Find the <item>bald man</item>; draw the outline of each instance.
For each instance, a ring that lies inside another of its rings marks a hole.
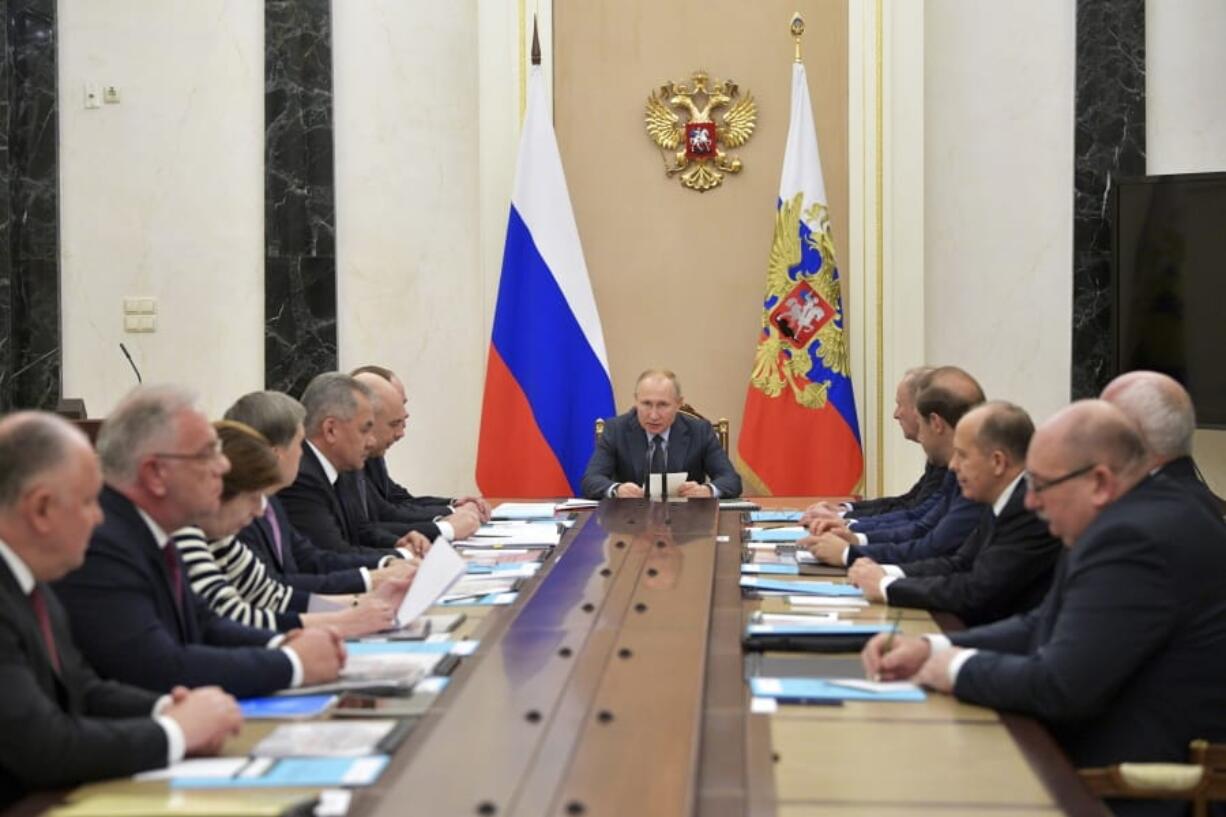
[[[91,531],[103,518],[97,499],[103,482],[97,459],[83,434],[59,418],[37,412],[21,412],[0,420],[0,810],[34,789],[66,787],[106,777],[118,777],[176,762],[186,754],[214,754],[242,722],[236,701],[216,688],[176,689],[164,696],[121,683],[101,680],[75,647],[64,612],[48,583],[81,566]]]
[[[1133,424],[1117,407],[1100,400],[1075,402],[1038,428],[1027,455],[1027,506],[1047,521],[1050,530],[1069,550],[1041,607],[1027,613],[947,637],[899,638],[889,650],[884,639],[870,640],[862,655],[868,673],[888,679],[910,678],[969,702],[1033,715],[1046,723],[1077,766],[1099,766],[1125,761],[1184,761],[1191,739],[1226,740],[1226,528],[1206,508],[1166,476],[1149,474],[1147,452]]]
[[[1194,408],[1190,396],[1181,384],[1167,375],[1152,371],[1139,370],[1119,375],[1104,388],[1101,398],[1115,405],[1138,426],[1147,450],[1150,470],[1160,472],[1184,486],[1220,516],[1226,513],[1226,501],[1215,495],[1205,482],[1191,455],[1196,424]]]

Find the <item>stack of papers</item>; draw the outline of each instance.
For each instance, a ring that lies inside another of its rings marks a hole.
[[[751,690],[755,696],[772,698],[791,703],[820,703],[834,701],[912,702],[925,700],[925,694],[919,686],[906,682],[876,682],[854,679],[787,678],[762,678],[750,678]]]
[[[580,498],[570,498],[560,503],[556,507],[556,511],[560,512],[586,510],[593,510],[599,506],[599,500]]]
[[[383,718],[354,721],[334,720],[310,723],[282,724],[264,737],[252,750],[252,756],[271,758],[300,757],[359,757],[374,754],[387,754],[394,750],[399,736],[393,737],[393,730],[409,721]]]
[[[558,522],[504,522],[487,524],[478,529],[470,538],[456,543],[465,548],[543,548],[557,546],[561,537]]]
[[[550,519],[555,515],[555,503],[549,502],[530,503],[526,502],[504,502],[493,508],[491,516],[496,520]]]

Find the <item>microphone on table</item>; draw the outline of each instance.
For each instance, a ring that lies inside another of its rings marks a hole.
[[[136,376],[138,384],[142,384],[143,380],[139,371],[132,357],[126,347],[124,343],[120,342],[119,346],[130,365]]]

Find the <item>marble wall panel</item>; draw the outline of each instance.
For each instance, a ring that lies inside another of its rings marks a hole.
[[[56,11],[54,0],[7,0],[0,5],[4,28],[4,57],[0,67],[0,189],[0,337],[0,409],[29,407],[54,408],[60,396],[60,319],[58,249],[58,189],[55,27]]]
[[[337,367],[335,212],[332,87],[331,9],[329,0],[265,0],[265,145],[266,321],[265,376],[267,387],[299,395],[313,374]]]
[[[1145,0],[1077,0],[1076,49],[1073,294],[1072,395],[1077,398],[1096,395],[1109,378],[1113,367],[1110,331],[1111,284],[1111,228],[1108,201],[1112,176],[1145,174]]]

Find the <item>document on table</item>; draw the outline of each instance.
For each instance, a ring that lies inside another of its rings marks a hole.
[[[171,787],[177,789],[292,787],[360,786],[369,785],[377,779],[390,760],[385,754],[350,758],[310,757],[277,759],[259,758],[249,760],[233,777],[171,777]]]
[[[795,542],[808,535],[807,529],[798,525],[789,525],[770,528],[758,527],[750,527],[746,529],[746,540],[756,542],[788,543]]]
[[[554,516],[556,505],[552,502],[529,503],[525,502],[504,502],[492,509],[492,519],[512,519],[516,520],[550,518]]]
[[[789,595],[787,599],[789,605],[795,607],[837,608],[841,609],[868,608],[869,602],[861,597],[841,597],[802,595]]]
[[[776,678],[757,677],[749,679],[754,696],[775,698],[781,701],[799,703],[812,702],[819,703],[829,701],[916,702],[925,700],[925,694],[919,686],[908,682],[874,682],[852,679],[793,678]]]
[[[258,742],[251,751],[252,756],[277,758],[292,757],[353,757],[392,752],[395,747],[386,742],[393,730],[407,721],[385,718],[343,721],[333,720],[308,723],[282,724]]]
[[[420,564],[411,584],[403,599],[397,614],[397,624],[403,627],[418,618],[448,590],[466,571],[466,562],[446,539],[440,536],[435,541]]]
[[[667,476],[668,497],[678,497],[681,484],[688,480],[688,472],[669,472]],[[662,480],[663,475],[658,473],[649,474],[650,494],[653,499],[659,499],[665,495]]]
[[[813,595],[822,596],[863,597],[863,592],[855,586],[850,584],[838,584],[831,582],[774,579],[743,575],[740,579],[740,586],[744,588],[780,593]]]
[[[796,510],[762,510],[750,512],[749,517],[750,521],[761,523],[765,522],[769,523],[778,522],[799,522],[802,516],[802,511]]]
[[[852,636],[873,635],[893,630],[890,624],[859,624],[844,620],[830,622],[808,623],[756,623],[748,625],[745,632],[746,638],[763,637],[817,635]]]

